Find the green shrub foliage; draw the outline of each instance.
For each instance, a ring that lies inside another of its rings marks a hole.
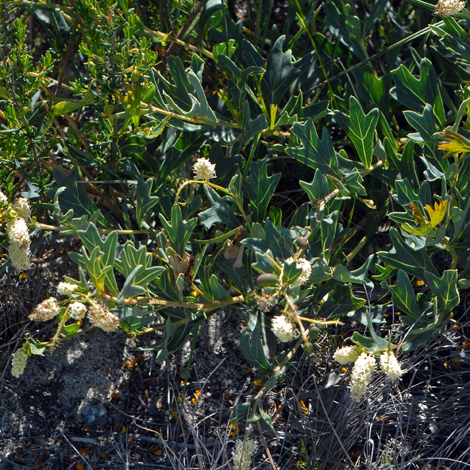
[[[32,248],[54,237],[79,237],[82,248],[68,255],[79,267],[80,279],[65,279],[73,287],[58,297],[57,333],[51,343],[30,331],[28,353],[37,354],[93,327],[153,335],[155,356],[161,361],[179,349],[200,324],[231,304],[247,312],[247,327],[241,338],[241,350],[248,360],[269,376],[258,398],[238,408],[239,415],[270,424],[259,399],[275,382],[298,347],[312,354],[317,339],[340,334],[342,324],[365,325],[350,338],[360,351],[374,355],[412,351],[446,328],[463,289],[470,287],[470,190],[469,73],[470,69],[469,14],[466,10],[448,12],[442,0],[436,17],[433,6],[422,1],[366,3],[291,1],[281,19],[274,17],[271,2],[256,0],[250,9],[223,0],[166,2],[154,9],[132,1],[66,0],[62,2],[3,3],[0,59],[1,187],[6,196],[2,206],[5,234],[20,216],[30,225]],[[19,196],[29,199],[34,217],[29,220],[14,210]],[[89,313],[81,318],[73,302],[84,303]],[[389,321],[399,310],[399,327]],[[41,319],[42,306],[32,316]]]

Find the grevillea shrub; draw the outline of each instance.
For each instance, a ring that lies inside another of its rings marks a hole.
[[[270,2],[266,14],[255,14],[267,5],[260,1],[242,11],[240,5],[220,0],[168,2],[157,11],[129,1],[65,0],[59,3],[3,4],[0,59],[1,189],[1,218],[7,255],[2,270],[28,271],[35,245],[54,237],[79,237],[82,248],[67,255],[79,266],[79,278],[58,279],[49,296],[31,312],[30,320],[55,323],[55,337],[46,341],[31,323],[22,347],[13,354],[12,373],[20,376],[29,355],[53,349],[61,342],[95,328],[152,336],[155,359],[163,360],[179,349],[200,324],[229,305],[239,305],[247,314],[247,326],[239,344],[246,359],[268,376],[258,396],[237,408],[238,417],[272,426],[261,402],[299,348],[312,355],[318,338],[339,341],[343,325],[355,325],[367,334],[354,333],[334,356],[339,364],[352,363],[351,394],[360,402],[376,368],[396,380],[404,373],[396,357],[421,346],[448,326],[453,309],[460,304],[460,290],[470,287],[470,193],[469,74],[470,70],[469,15],[463,2],[439,1],[438,7],[418,0],[398,3],[289,2],[284,17],[275,19]]]

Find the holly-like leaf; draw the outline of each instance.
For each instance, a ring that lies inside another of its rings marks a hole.
[[[138,181],[136,191],[136,218],[139,228],[142,228],[142,225],[145,219],[146,214],[158,203],[159,199],[157,196],[151,196],[152,187],[153,183],[153,179],[149,178],[145,182],[141,173]]]
[[[197,219],[193,218],[186,222],[183,219],[180,206],[174,205],[171,212],[171,223],[166,220],[162,214],[159,214],[159,218],[162,223],[165,233],[173,247],[180,257],[184,257],[185,250],[186,246],[197,223]]]
[[[378,252],[379,257],[384,263],[396,268],[404,270],[407,273],[420,279],[425,279],[425,273],[429,272],[435,275],[438,274],[429,256],[423,248],[414,250],[410,244],[405,242],[397,230],[393,228],[390,231],[390,235],[394,248],[389,252]]]
[[[422,312],[417,303],[415,293],[412,285],[407,274],[402,270],[398,270],[397,281],[394,286],[390,286],[383,282],[382,287],[389,290],[392,295],[397,310],[401,311],[407,315],[411,316],[415,320],[420,319]]]
[[[369,272],[370,268],[374,255],[370,255],[364,264],[359,268],[353,271],[349,271],[345,266],[340,264],[336,266],[333,272],[333,279],[342,282],[346,282],[357,283],[365,285],[368,287],[373,288],[373,283],[369,280],[367,276]]]
[[[252,212],[252,220],[255,222],[260,222],[264,221],[267,209],[272,196],[273,196],[282,174],[277,173],[269,177],[267,175],[267,165],[266,161],[261,161],[259,162],[252,162],[250,169],[250,181],[244,180],[242,184],[244,194],[250,201],[250,208]]]
[[[296,135],[302,144],[302,147],[288,147],[285,153],[313,169],[319,168],[323,174],[333,175],[339,178],[342,176],[339,170],[338,158],[332,143],[330,133],[326,127],[323,128],[322,139],[319,139],[313,121],[309,119],[304,123],[295,123],[292,129],[292,133]]]
[[[335,113],[337,119],[353,143],[358,153],[360,159],[367,170],[371,167],[374,147],[374,136],[379,117],[379,111],[376,107],[366,115],[363,110],[360,104],[354,96],[351,96],[349,102],[350,114],[349,116],[339,111]]]
[[[424,57],[420,64],[420,77],[415,77],[403,63],[392,72],[396,87],[391,90],[391,94],[404,106],[418,113],[422,113],[426,105],[430,106],[431,112],[438,119],[441,130],[444,126],[444,110],[436,72],[430,60]]]
[[[450,312],[460,303],[460,299],[458,287],[458,274],[457,270],[445,270],[441,278],[431,273],[427,272],[425,274],[425,278],[432,292],[437,297],[439,308],[446,317],[449,314],[448,318],[450,318]]]
[[[261,89],[264,102],[268,110],[274,105],[280,105],[282,99],[286,92],[294,86],[299,76],[311,66],[315,59],[315,52],[311,52],[295,63],[292,59],[292,52],[290,48],[284,53],[282,50],[286,37],[281,35],[276,41],[270,53],[266,62],[266,70],[261,81]]]
[[[73,209],[75,217],[81,217],[85,215],[91,217],[97,215],[98,209],[88,195],[83,184],[78,184],[83,178],[78,167],[73,167],[69,174],[67,175],[54,167],[54,178],[59,189],[65,188],[58,193],[57,198],[63,213],[67,212],[71,209]],[[109,228],[111,227],[102,214],[98,214],[97,221],[102,227]],[[51,190],[47,192],[49,198],[54,199],[57,191]]]
[[[233,228],[239,225],[237,220],[233,212],[228,205],[213,189],[206,185],[204,185],[204,190],[211,205],[211,208],[199,213],[199,219],[206,229],[208,229],[215,223],[222,223],[228,228]]]

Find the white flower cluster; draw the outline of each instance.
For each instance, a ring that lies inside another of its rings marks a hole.
[[[278,338],[281,342],[288,342],[294,340],[297,334],[294,322],[290,319],[284,316],[275,316],[271,321],[271,328],[273,332]]]
[[[339,363],[343,365],[348,363],[355,362],[351,374],[351,386],[350,384],[351,395],[354,401],[359,401],[366,392],[376,366],[376,360],[374,356],[365,352],[359,355],[361,348],[357,346],[347,346],[336,350],[334,354],[334,359]],[[397,359],[392,351],[387,351],[381,354],[380,359],[381,370],[388,376],[393,379],[397,379],[401,377],[403,372]]]
[[[203,158],[198,158],[196,162],[193,167],[193,171],[195,174],[195,179],[200,180],[206,181],[216,177],[215,168],[215,164],[210,163],[209,159]]]
[[[247,439],[243,441],[237,441],[234,451],[231,453],[233,454],[234,470],[250,470],[251,466],[252,456],[257,447],[255,440]]]
[[[30,319],[40,322],[44,322],[52,319],[56,317],[60,312],[61,308],[58,304],[56,299],[53,297],[51,297],[38,304],[34,310],[29,316]]]
[[[8,248],[9,256],[12,265],[19,271],[23,271],[28,269],[31,267],[30,258],[30,247],[31,241],[28,228],[25,219],[20,216],[9,221],[6,228],[10,243]]]
[[[27,198],[18,198],[13,205],[13,208],[15,217],[8,222],[6,228],[10,243],[8,247],[9,258],[13,267],[20,272],[31,268],[30,259],[30,246],[31,242],[29,232],[26,221],[31,217],[31,210]],[[5,206],[8,202],[5,195],[0,190],[0,203]]]
[[[354,362],[358,359],[359,354],[360,350],[357,346],[347,346],[337,349],[333,356],[336,361],[342,365]]]
[[[13,376],[18,378],[24,372],[27,362],[28,358],[31,354],[31,349],[29,343],[25,342],[22,347],[15,352],[12,356],[12,370],[11,372]]]
[[[355,362],[354,366],[351,373],[351,386],[350,384],[351,396],[355,402],[359,402],[361,398],[366,392],[376,366],[376,358],[366,353],[362,353]]]
[[[382,354],[380,358],[380,363],[382,371],[391,378],[394,379],[400,378],[403,373],[401,369],[400,365],[396,357],[392,351],[387,351]]]
[[[312,271],[312,268],[310,263],[307,259],[303,258],[296,259],[296,266],[298,269],[302,269],[302,271],[298,278],[296,279],[295,284],[301,285],[306,283],[309,279]],[[294,260],[292,256],[286,260],[284,264],[289,263],[290,265]],[[280,277],[281,280],[283,278],[284,270],[284,265]]]
[[[84,318],[86,314],[87,309],[86,305],[80,302],[72,302],[69,306],[69,310],[68,312],[71,318],[78,320]]]
[[[119,318],[115,315],[106,307],[102,305],[95,305],[89,308],[88,317],[94,326],[102,329],[107,332],[116,331],[119,326]]]
[[[20,217],[26,220],[28,220],[31,216],[31,210],[28,199],[26,198],[18,198],[13,205],[13,208],[18,215]]]
[[[443,17],[443,18],[455,15],[462,11],[465,8],[466,2],[458,0],[439,0],[436,6],[435,13],[433,14]]]
[[[60,282],[58,285],[57,289],[57,293],[60,295],[65,295],[70,297],[78,287],[77,285],[65,282]]]
[[[7,206],[8,204],[8,199],[6,195],[0,190],[0,205]]]

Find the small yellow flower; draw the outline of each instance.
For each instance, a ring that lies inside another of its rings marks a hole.
[[[457,154],[470,152],[470,140],[462,135],[450,129],[444,129],[443,136],[444,140],[439,143],[438,149],[447,151],[445,152],[444,159],[452,155]]]

